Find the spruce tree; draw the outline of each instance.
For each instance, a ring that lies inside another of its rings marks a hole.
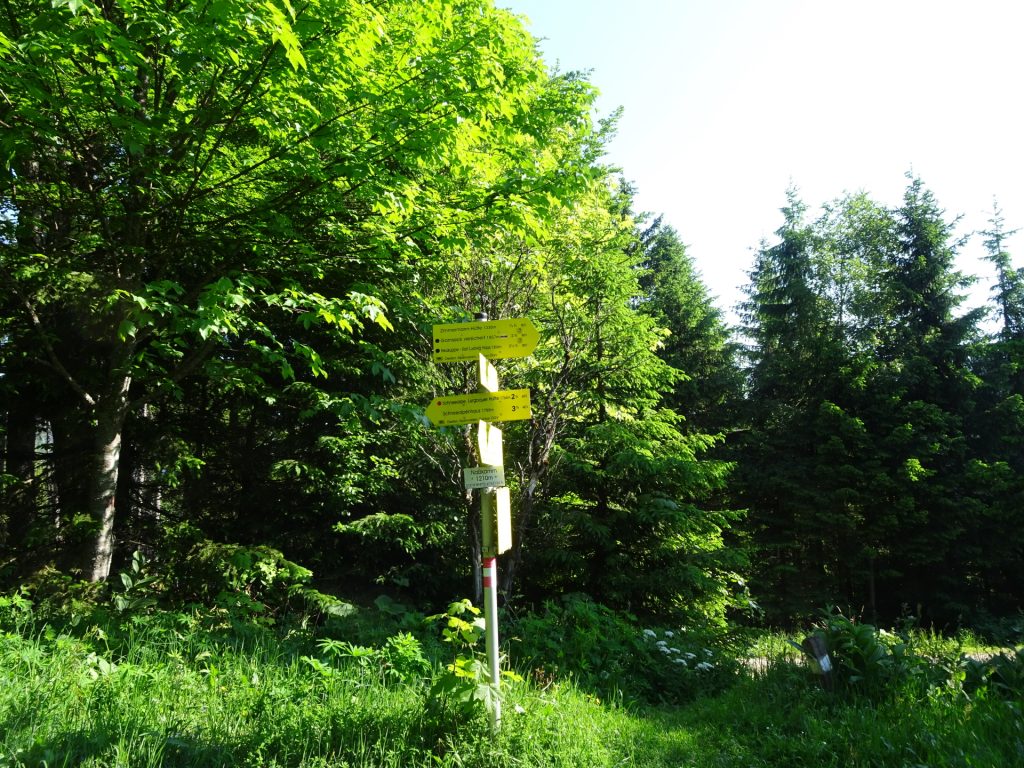
[[[989,228],[982,232],[988,260],[996,267],[996,283],[992,287],[992,297],[1000,322],[999,332],[976,346],[973,368],[983,382],[978,393],[976,410],[968,430],[974,458],[971,464],[971,478],[983,503],[978,518],[968,531],[969,545],[977,553],[975,579],[980,588],[978,604],[986,612],[1000,616],[1019,608],[1024,598],[1019,576],[1024,565],[1024,408],[1024,269],[1014,268],[1011,255],[1005,248],[1006,240],[1017,230],[1006,230],[1001,211],[995,205]]]
[[[830,323],[827,301],[817,287],[814,227],[805,219],[806,207],[793,188],[789,190],[776,245],[763,245],[757,255],[747,292],[749,298],[742,306],[746,334],[749,340],[748,428],[738,446],[739,460],[737,483],[742,505],[750,508],[750,529],[756,554],[756,592],[772,620],[784,620],[805,610],[834,591],[830,575],[835,521],[825,521],[831,507],[821,497],[817,483],[819,459],[815,438],[819,411],[835,388],[835,374],[841,349]]]
[[[964,423],[973,406],[977,381],[968,367],[970,345],[975,339],[981,311],[956,314],[963,299],[961,292],[971,281],[954,268],[960,242],[955,237],[956,220],[950,221],[919,178],[911,177],[901,206],[893,212],[895,242],[880,275],[878,311],[884,322],[880,327],[877,352],[881,362],[870,382],[870,406],[865,409],[885,471],[876,480],[874,520],[885,521],[886,573],[887,593],[912,606],[921,605],[936,617],[955,619],[967,609],[969,589],[964,581],[980,553],[964,550],[964,531],[977,522],[972,516],[977,504],[967,472],[969,456]],[[900,607],[890,604],[884,607],[893,612]]]
[[[742,390],[742,376],[737,359],[739,350],[720,310],[716,307],[677,232],[670,227],[662,227],[659,220],[643,237],[643,268],[640,283],[645,293],[640,308],[669,333],[658,349],[659,357],[684,374],[665,403],[686,419],[685,428],[690,431],[720,433],[734,426]]]

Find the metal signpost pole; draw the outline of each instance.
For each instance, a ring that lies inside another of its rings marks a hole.
[[[492,737],[498,733],[501,721],[499,645],[497,605],[497,571],[496,520],[497,514],[496,493],[492,487],[481,489],[480,497],[482,524],[482,572],[485,625],[485,642],[490,678],[494,693],[490,711],[490,721]],[[480,357],[479,368],[480,389],[487,392],[486,388],[490,383],[497,389],[497,376],[488,373],[486,360]],[[487,313],[481,312],[474,317],[479,322],[486,322],[488,317]]]
[[[497,612],[497,561],[493,547],[493,530],[491,531],[492,548],[484,548],[482,560],[486,650],[490,678],[494,694],[490,711],[490,720],[492,735],[497,733],[501,720],[499,651],[498,617]],[[485,489],[481,494],[481,506],[485,528],[493,528],[493,523],[488,522],[493,516],[495,494],[493,489]],[[484,540],[488,538],[485,531]]]

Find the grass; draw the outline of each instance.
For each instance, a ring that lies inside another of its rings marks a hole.
[[[170,639],[138,633],[124,655],[105,655],[100,643],[51,632],[39,632],[27,637],[11,633],[0,639],[0,719],[5,725],[0,741],[0,765],[265,766],[307,766],[618,765],[623,755],[649,752],[651,739],[630,712],[607,709],[592,698],[567,686],[540,691],[524,683],[506,686],[505,721],[498,744],[492,746],[483,714],[465,719],[432,711],[426,687],[405,681],[390,684],[365,673],[353,665],[318,669],[304,660],[259,642],[243,648],[202,646],[182,637]]]
[[[843,700],[818,688],[808,688],[806,674],[788,665],[778,665],[717,697],[701,700],[679,713],[679,726],[697,733],[709,757],[691,764],[702,766],[777,766],[788,765],[841,766],[1004,766],[1024,764],[1024,721],[1021,717],[1021,702],[991,699],[970,701],[953,687],[912,695],[905,689],[880,698],[854,696]]]
[[[547,766],[745,768],[756,766],[928,766],[935,768],[1024,765],[1024,692],[1001,696],[983,689],[968,696],[956,674],[937,684],[913,683],[861,695],[856,690],[840,695],[823,692],[807,670],[784,660],[782,643],[768,640],[755,647],[762,651],[779,650],[761,674],[741,674],[722,692],[701,696],[685,706],[609,705],[567,681],[515,682],[504,685],[504,723],[498,739],[492,743],[483,711],[469,712],[430,695],[430,683],[439,670],[409,666],[403,673],[351,645],[345,652],[325,653],[312,633],[297,627],[289,631],[209,621],[209,616],[165,614],[58,628],[22,614],[22,620],[0,622],[0,766],[402,766]],[[931,651],[951,652],[934,636]]]
[[[918,653],[933,658],[967,655],[985,656],[999,653],[1007,649],[1007,645],[994,643],[965,628],[961,628],[950,634],[940,632],[932,628],[909,628],[902,631]],[[803,630],[791,633],[776,630],[768,631],[747,631],[743,641],[736,644],[740,654],[748,658],[799,658],[802,653],[791,645],[812,632],[814,628],[808,627]]]

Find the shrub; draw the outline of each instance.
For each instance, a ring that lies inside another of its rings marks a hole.
[[[423,683],[430,674],[430,664],[424,655],[420,641],[408,632],[401,632],[388,639],[381,649],[323,637],[317,644],[321,654],[329,660],[347,662],[358,670],[360,676],[384,683],[392,682],[404,685],[417,685]],[[321,664],[311,660],[306,662],[319,670]]]
[[[637,700],[655,703],[674,703],[691,699],[697,694],[721,689],[736,676],[737,665],[716,652],[710,635],[679,629],[642,628],[634,616],[618,612],[580,596],[569,596],[560,603],[546,602],[542,612],[529,614],[514,622],[512,648],[517,667],[529,669],[538,683],[553,682],[564,676],[572,677],[577,685],[607,701]]]
[[[986,660],[976,660],[967,658],[963,659],[964,679],[963,686],[966,693],[974,698],[983,691],[983,695],[991,694],[1008,700],[1024,699],[1024,648],[1018,648],[1015,652],[999,654]]]
[[[18,631],[32,622],[33,601],[29,599],[27,587],[22,587],[18,591],[5,595],[0,595],[0,626],[9,627]]]
[[[306,608],[306,602],[302,597],[312,576],[311,571],[285,558],[281,552],[266,546],[248,546],[215,542],[205,538],[198,529],[186,522],[168,530],[161,564],[170,594],[178,600],[198,602],[205,605],[216,604],[230,611],[254,616],[265,613],[273,613],[287,609],[291,600],[298,599],[298,607]]]
[[[109,591],[107,583],[94,583],[80,580],[49,566],[37,572],[22,585],[20,593],[24,598],[31,598],[34,620],[43,623],[50,621],[59,622],[69,621],[73,623],[93,614],[103,602]]]
[[[444,621],[441,632],[444,642],[450,644],[454,653],[454,658],[436,678],[431,688],[428,705],[428,713],[439,722],[468,722],[494,705],[494,698],[500,694],[491,681],[486,661],[479,646],[484,637],[485,625],[479,611],[467,598],[450,604],[446,613],[427,617],[430,622]]]
[[[930,685],[948,681],[952,669],[927,659],[915,650],[908,635],[891,633],[866,623],[859,623],[834,609],[827,609],[822,616],[821,628],[814,633],[824,639],[838,686],[850,692],[878,696],[894,691],[898,686],[913,682]]]

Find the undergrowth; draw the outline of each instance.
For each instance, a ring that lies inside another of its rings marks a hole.
[[[922,766],[947,767],[1024,765],[1024,650],[977,658],[963,655],[963,640],[885,632],[834,613],[824,614],[818,631],[827,636],[837,678],[830,692],[775,641],[768,645],[780,651],[751,671],[741,650],[731,655],[715,637],[690,628],[652,626],[577,597],[506,622],[507,664],[522,673],[502,681],[503,723],[496,739],[490,737],[477,643],[469,604],[460,600],[432,621],[385,597],[372,606],[356,607],[322,596],[330,610],[281,611],[264,602],[255,589],[223,590],[205,607],[160,608],[144,560],[136,560],[113,593],[101,594],[93,587],[23,590],[0,598],[0,766],[659,766]]]

